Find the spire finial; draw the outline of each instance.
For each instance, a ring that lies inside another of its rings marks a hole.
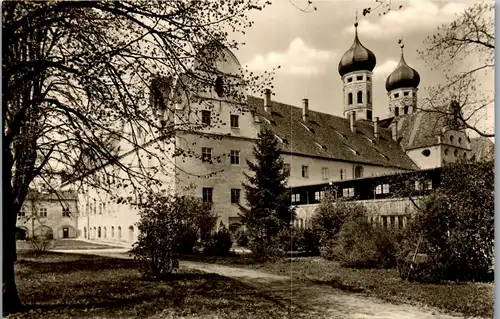
[[[356,9],[355,22],[354,26],[355,26],[356,29],[358,25],[358,9]]]
[[[398,41],[398,44],[400,44],[401,50],[403,53],[404,45],[403,40],[401,37]]]

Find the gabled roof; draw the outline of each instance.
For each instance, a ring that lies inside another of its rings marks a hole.
[[[379,129],[380,139],[375,139],[373,125],[360,121],[356,121],[357,133],[351,133],[349,119],[309,110],[308,125],[302,121],[302,108],[277,102],[271,101],[271,115],[264,110],[263,99],[249,96],[248,101],[251,109],[255,109],[262,119],[262,125],[272,131],[279,137],[280,145],[283,151],[301,155],[319,157],[336,160],[413,170],[418,168],[415,163],[411,160],[398,143],[391,138],[391,132],[384,128]]]

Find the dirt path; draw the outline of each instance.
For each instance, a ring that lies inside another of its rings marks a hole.
[[[392,304],[379,299],[346,292],[330,287],[313,284],[306,281],[292,280],[288,277],[271,274],[256,270],[219,265],[198,262],[182,261],[180,266],[234,278],[257,288],[265,296],[283,304],[289,305],[292,318],[300,318],[304,315],[308,318],[368,318],[373,319],[377,318],[384,319],[402,318],[415,319],[440,318],[444,319],[463,318],[444,314],[439,310],[403,304]],[[126,249],[101,250],[66,250],[57,252],[90,254],[108,257],[125,258],[132,258],[124,254]]]

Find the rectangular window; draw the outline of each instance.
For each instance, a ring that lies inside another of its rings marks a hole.
[[[382,216],[383,226],[384,229],[387,229],[388,227],[388,216]]]
[[[359,81],[363,80],[363,76],[357,76],[356,80],[357,79]]]
[[[69,208],[63,208],[62,215],[62,217],[70,217],[70,212]]]
[[[389,184],[381,184],[383,185],[378,185],[376,188],[376,194],[388,194],[389,192]]]
[[[409,94],[409,92],[404,92],[404,96],[408,96]]]
[[[230,152],[230,158],[231,164],[235,165],[239,165],[240,163],[240,151],[232,150]]]
[[[432,180],[426,180],[424,183],[425,186],[424,186],[426,190],[432,190]]]
[[[398,227],[399,229],[403,229],[404,225],[404,216],[399,216],[398,219]]]
[[[419,181],[415,181],[415,190],[420,191],[424,190],[423,189],[423,184]]]
[[[292,194],[292,203],[295,203],[300,202],[300,193],[295,193],[297,194]]]
[[[318,191],[316,192],[315,193],[315,200],[317,201],[321,201],[324,197],[324,191]]]
[[[203,194],[203,202],[210,203],[214,202],[213,201],[213,188],[203,188],[202,192]]]
[[[350,198],[348,197],[353,197],[354,195],[354,188],[344,188],[343,191],[343,197]]]
[[[95,200],[94,198],[93,211],[94,215],[98,214],[97,213],[97,205],[95,201]]]
[[[284,172],[288,172],[289,175],[290,173],[290,164],[288,163],[284,163],[283,166],[283,170]]]
[[[340,172],[340,180],[344,180],[346,177],[346,171],[345,169],[341,169]]]
[[[99,214],[102,214],[102,203],[99,203]]]
[[[375,192],[377,195],[382,193],[382,185],[377,185],[376,188]]]
[[[231,189],[231,203],[234,204],[238,204],[240,201],[240,189]]]
[[[239,128],[239,116],[237,115],[230,115],[230,120],[231,128]]]
[[[202,123],[206,125],[211,125],[211,112],[206,110],[203,110],[201,111],[202,115]]]
[[[372,120],[372,112],[371,110],[367,110],[366,112],[367,116],[367,120]]]
[[[303,164],[302,169],[302,177],[307,178],[309,177],[308,170],[308,166],[304,166]]]
[[[392,228],[395,228],[396,224],[395,223],[395,216],[390,216],[390,224]]]
[[[351,83],[353,79],[351,78],[353,77],[349,77],[347,80],[348,83]]]
[[[399,93],[395,93],[394,96],[394,98],[399,98]]]
[[[202,150],[202,161],[206,162],[210,162],[211,160],[212,153],[212,149],[210,148],[203,147]]]
[[[40,217],[47,217],[47,209],[45,208],[41,208],[39,209],[40,213]]]
[[[22,207],[19,212],[18,215],[20,217],[24,217],[26,216],[26,212],[24,207]]]
[[[329,175],[329,171],[327,167],[323,167],[322,170],[322,178],[324,179],[328,179]]]

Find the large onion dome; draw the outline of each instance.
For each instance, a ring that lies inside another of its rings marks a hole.
[[[403,53],[402,51],[400,61],[398,65],[394,71],[390,74],[386,81],[386,89],[388,92],[396,89],[408,87],[409,88],[417,88],[420,82],[420,77],[417,71],[412,68],[405,62]]]
[[[364,70],[372,71],[376,64],[376,58],[373,52],[363,46],[359,40],[357,32],[357,22],[355,25],[355,37],[354,42],[349,50],[345,52],[341,59],[339,63],[338,70],[341,76],[343,76],[350,72]]]

